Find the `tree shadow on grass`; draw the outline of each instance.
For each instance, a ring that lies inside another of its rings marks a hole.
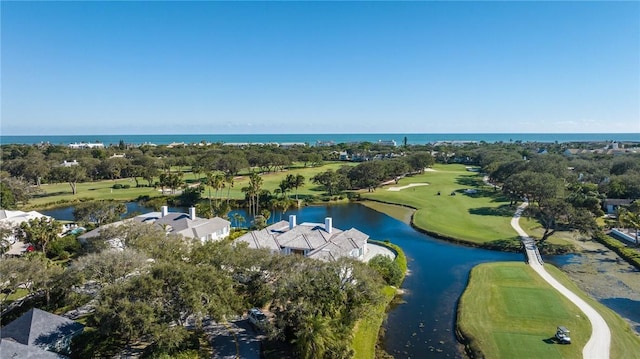
[[[484,185],[482,178],[479,178],[475,176],[462,176],[457,178],[456,179],[456,184],[472,187],[480,187]]]
[[[515,208],[507,204],[496,207],[485,207],[473,208],[469,209],[469,213],[475,215],[491,216],[495,216],[512,217],[515,211]]]
[[[69,194],[69,191],[61,191],[57,192],[49,192],[36,194],[31,197],[33,198],[40,198],[51,197],[60,195]]]

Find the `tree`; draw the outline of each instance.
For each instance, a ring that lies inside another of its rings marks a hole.
[[[317,174],[311,179],[313,183],[322,185],[329,195],[334,195],[339,193],[344,190],[349,188],[350,184],[348,178],[344,175],[333,170],[329,169],[329,170]]]
[[[385,178],[385,171],[382,162],[378,161],[373,162],[368,162],[362,163],[350,169],[348,176],[351,184],[357,188],[366,188],[370,192],[376,189]]]
[[[26,288],[32,295],[39,292],[44,295],[48,305],[50,298],[50,294],[57,286],[61,278],[63,271],[62,267],[50,260],[40,253],[29,253],[22,257],[18,258],[7,258],[0,261],[0,276],[4,280],[0,284],[0,288],[5,296],[0,300],[0,304],[4,303],[10,295],[20,288]]]
[[[25,181],[20,178],[12,177],[4,175],[0,175],[0,208],[9,209],[15,209],[19,203],[27,204],[32,195],[38,190]]]
[[[52,170],[52,174],[59,180],[68,182],[72,190],[73,195],[77,195],[77,183],[82,181],[86,179],[87,175],[86,170],[83,166],[79,165],[64,167],[56,167]]]
[[[19,227],[16,230],[16,237],[24,242],[33,244],[38,249],[46,254],[47,245],[58,238],[58,234],[63,230],[61,224],[57,221],[48,217],[40,217],[21,223]]]
[[[407,157],[407,162],[412,170],[416,172],[423,173],[426,167],[434,166],[435,160],[431,154],[426,152],[416,152]]]
[[[635,238],[636,246],[640,245],[638,232],[640,229],[640,205],[636,205],[637,201],[627,208],[621,207],[618,213],[618,220],[621,226],[624,227],[634,229],[635,233]]]
[[[7,224],[3,222],[4,223],[0,223],[0,257],[3,257],[5,253],[9,251],[12,245],[12,243],[10,239],[13,234],[13,229]]]
[[[316,314],[311,314],[302,318],[300,328],[294,333],[295,337],[292,341],[295,345],[301,359],[323,359],[329,350],[329,346],[336,340],[334,333],[335,323],[332,323],[330,318]]]
[[[172,193],[175,193],[175,190],[180,187],[183,183],[183,178],[182,180],[183,174],[180,172],[169,172],[160,174],[159,181],[161,187],[164,193],[164,188],[167,187],[170,189]]]
[[[244,192],[248,201],[249,214],[255,216],[259,211],[259,196],[261,191],[263,180],[257,173],[253,172],[249,177],[249,186],[242,188],[242,192]]]
[[[402,271],[396,262],[392,259],[386,256],[382,255],[377,255],[369,260],[368,265],[381,275],[388,285],[396,286],[396,287],[400,286],[403,274]]]
[[[127,212],[125,204],[111,200],[103,200],[101,201],[97,201],[81,203],[77,204],[73,210],[73,214],[76,221],[87,224],[91,223],[99,226],[120,220],[121,216]]]
[[[91,253],[80,257],[74,261],[69,270],[82,274],[86,280],[93,280],[104,286],[113,284],[147,265],[147,256],[134,249],[126,248],[123,251],[116,251],[108,250],[95,253]]]
[[[298,188],[304,186],[305,182],[305,178],[304,176],[300,174],[296,174],[296,175],[291,177],[289,183],[290,186],[296,190],[295,197],[296,195],[296,201],[298,201]]]
[[[286,197],[286,193],[291,189],[291,183],[293,175],[289,174],[288,176],[281,180],[281,181],[278,186],[278,188],[281,194],[283,199]]]

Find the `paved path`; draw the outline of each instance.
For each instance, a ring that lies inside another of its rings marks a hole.
[[[530,266],[547,282],[581,309],[591,323],[592,329],[591,337],[583,349],[583,358],[588,359],[609,359],[611,334],[608,325],[595,309],[575,294],[562,285],[545,270],[536,253],[537,251],[534,240],[526,234],[519,225],[519,219],[522,213],[529,203],[525,202],[518,208],[511,221],[511,225],[517,232],[525,246]]]
[[[246,319],[238,318],[225,323],[211,323],[205,327],[205,331],[213,337],[212,344],[214,348],[214,352],[213,359],[260,359],[260,342],[265,337],[254,330]]]

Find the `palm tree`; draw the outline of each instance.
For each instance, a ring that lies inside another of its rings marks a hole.
[[[292,175],[288,175],[287,178],[283,179],[280,183],[278,187],[278,189],[279,189],[283,199],[285,198],[287,192],[290,188],[289,186],[288,177]]]
[[[293,342],[301,358],[306,359],[315,359],[324,358],[334,339],[334,329],[329,318],[317,314],[311,315],[301,321],[301,326],[296,330]]]
[[[618,221],[622,227],[631,228],[635,230],[635,243],[637,247],[640,243],[639,240],[639,236],[638,232],[640,228],[640,214],[636,213],[625,208],[621,207],[618,212]]]
[[[225,182],[228,184],[227,189],[227,203],[229,203],[230,197],[230,191],[231,189],[234,185],[234,178],[233,174],[229,173],[228,172],[225,176]]]
[[[253,172],[249,178],[249,191],[250,195],[254,197],[253,204],[256,207],[251,209],[254,215],[259,213],[259,196],[262,187],[263,181],[262,177],[257,173]]]
[[[305,178],[302,174],[298,174],[294,176],[291,177],[293,177],[290,182],[290,187],[291,187],[295,188],[296,192],[296,201],[298,201],[298,188],[304,186]]]

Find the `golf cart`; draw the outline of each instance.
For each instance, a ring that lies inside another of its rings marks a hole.
[[[571,343],[570,332],[566,327],[562,326],[558,326],[557,329],[555,336],[558,341],[563,344],[569,344]]]

